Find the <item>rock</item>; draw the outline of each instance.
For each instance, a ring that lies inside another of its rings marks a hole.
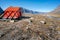
[[[29,19],[33,20],[35,18],[32,17]]]
[[[14,21],[15,20],[11,20],[9,21],[13,23]]]
[[[59,35],[60,33],[60,31],[56,31],[58,32]]]
[[[1,30],[0,32],[0,39],[3,35],[4,37],[4,34]]]
[[[40,21],[41,23],[46,24],[46,22],[44,21]]]

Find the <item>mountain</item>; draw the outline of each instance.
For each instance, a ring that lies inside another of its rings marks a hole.
[[[32,14],[38,14],[40,12],[30,10],[25,8],[22,8],[21,6],[22,12],[22,13],[26,13],[29,14],[27,13]]]
[[[54,14],[60,14],[60,4],[58,7],[51,12],[49,13]]]
[[[60,18],[60,6],[57,7],[57,8],[47,14],[47,15],[52,16],[56,18],[56,17],[59,18]]]
[[[22,9],[22,13],[31,14],[46,14],[48,12],[40,12],[27,9],[26,8],[20,7]]]
[[[0,14],[4,13],[3,12],[2,8],[0,6]]]

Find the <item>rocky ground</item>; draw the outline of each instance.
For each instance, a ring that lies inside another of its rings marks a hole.
[[[12,22],[0,21],[0,40],[60,40],[60,20],[55,19],[44,16],[40,15],[33,15],[28,17],[31,17],[26,19],[27,18],[24,19],[23,17],[23,19],[16,22]]]

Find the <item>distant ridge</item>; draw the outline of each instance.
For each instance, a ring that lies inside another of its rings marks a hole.
[[[44,14],[48,12],[40,12],[32,10],[31,10],[21,7],[22,8],[22,12],[28,14]]]
[[[21,7],[23,13],[27,13],[34,14],[38,14],[39,12],[31,10]]]

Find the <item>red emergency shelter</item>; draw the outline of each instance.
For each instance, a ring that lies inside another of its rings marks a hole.
[[[19,7],[8,7],[4,12],[3,18],[5,19],[9,18],[7,19],[16,19],[21,17],[22,15],[21,8]]]

